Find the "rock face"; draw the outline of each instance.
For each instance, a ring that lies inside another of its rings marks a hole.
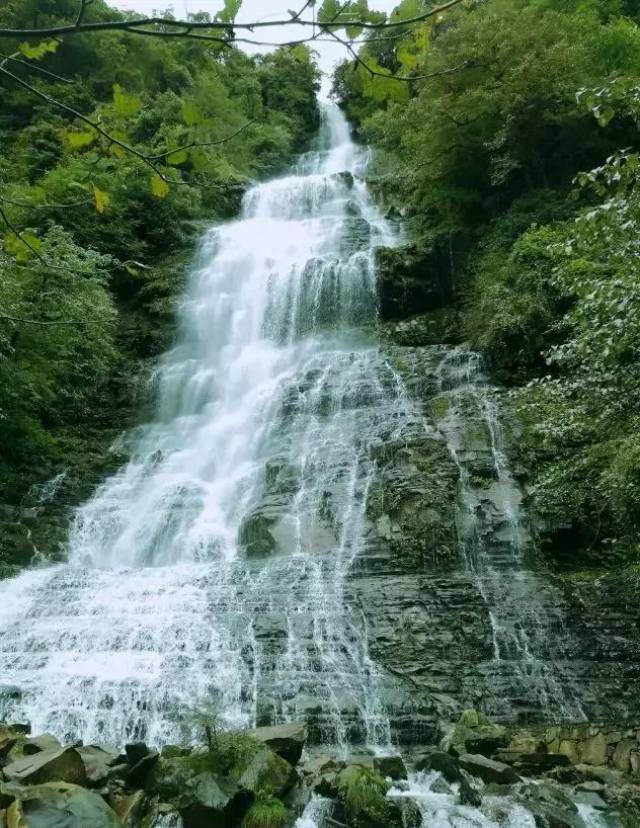
[[[380,299],[380,312],[383,319],[392,319],[405,316],[407,307],[411,307],[415,314],[443,307],[449,302],[451,294],[450,281],[436,272],[428,273],[424,255],[415,245],[397,248],[379,248],[376,253],[376,259],[378,279],[378,292]]]
[[[506,785],[513,784],[519,781],[519,776],[510,766],[498,761],[493,760],[478,754],[462,754],[459,758],[459,763],[461,767],[473,776],[475,776],[487,783],[493,783]]]
[[[7,812],[8,826],[19,828],[95,828],[122,828],[121,821],[100,796],[79,786],[60,782],[52,782],[26,787],[15,785],[2,785],[2,791],[15,797]]]
[[[500,423],[496,401],[475,355],[459,347],[391,345],[386,350],[415,405],[421,424],[404,428],[386,441],[377,456],[377,472],[369,488],[364,546],[351,571],[346,599],[366,614],[370,657],[386,668],[383,691],[398,742],[406,744],[438,741],[442,721],[454,721],[465,707],[481,708],[497,722],[567,720],[607,716],[610,709],[623,719],[640,715],[640,701],[632,689],[640,663],[640,648],[628,618],[637,610],[617,604],[617,594],[595,584],[578,584],[570,596],[562,579],[547,572],[535,553],[518,483],[508,466],[507,424]],[[467,752],[486,754],[496,745],[479,737]],[[580,607],[589,606],[587,623]]]
[[[83,761],[79,753],[74,748],[55,748],[41,751],[14,761],[3,768],[3,774],[9,781],[32,785],[57,781],[82,785],[86,782],[86,773]]]
[[[251,733],[256,739],[265,744],[274,752],[292,765],[296,765],[300,759],[307,737],[307,732],[304,724],[288,724],[254,729]]]

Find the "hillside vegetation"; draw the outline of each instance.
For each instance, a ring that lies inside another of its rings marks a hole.
[[[16,78],[2,76],[0,126],[0,476],[4,481],[0,565],[22,563],[42,545],[55,552],[51,527],[41,518],[28,541],[16,520],[21,506],[48,495],[30,487],[66,470],[57,495],[67,505],[75,503],[118,458],[106,452],[113,437],[127,423],[144,360],[158,354],[172,339],[175,304],[197,236],[206,225],[235,214],[247,182],[276,173],[306,144],[317,128],[318,71],[306,47],[283,48],[265,57],[249,57],[237,48],[195,40],[136,37],[115,31],[25,45],[6,40],[0,44],[3,66]],[[76,19],[76,0],[11,0],[0,9],[0,27],[47,27]],[[114,19],[123,16],[98,0],[86,9],[86,21]],[[112,137],[144,156],[157,155],[159,172],[73,113],[100,125]],[[55,528],[55,540],[65,536]]]

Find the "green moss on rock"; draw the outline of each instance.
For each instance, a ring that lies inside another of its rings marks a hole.
[[[337,785],[340,798],[343,804],[348,823],[355,828],[392,828],[392,826],[402,826],[402,814],[399,808],[391,801],[386,796],[391,786],[382,776],[373,769],[358,765],[352,765],[344,769],[338,776]]]

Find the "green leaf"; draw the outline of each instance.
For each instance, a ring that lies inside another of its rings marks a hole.
[[[336,0],[324,0],[318,12],[318,22],[323,23],[327,23],[335,19],[340,14],[341,4]]]
[[[152,193],[156,198],[163,199],[170,193],[170,189],[167,183],[158,173],[154,173],[151,177],[150,181],[151,183],[151,189]]]
[[[90,146],[96,138],[96,133],[91,130],[87,131],[81,131],[73,132],[69,131],[65,132],[64,136],[67,144],[71,150],[78,150]]]
[[[29,43],[23,43],[19,45],[20,52],[28,58],[36,60],[39,59],[48,53],[52,53],[56,51],[59,45],[59,40],[47,40],[31,46]]]
[[[188,126],[192,126],[200,123],[203,119],[203,117],[196,105],[189,101],[184,101],[182,105],[182,115],[183,119]]]
[[[119,159],[124,157],[126,155],[126,151],[121,145],[112,142],[109,147],[109,153],[114,157]],[[128,137],[124,132],[117,130],[110,130],[110,136],[115,139],[124,143],[129,143]]]
[[[412,52],[410,46],[407,44],[403,44],[396,49],[396,57],[399,63],[408,71],[415,69],[419,61],[418,56]]]
[[[242,4],[242,0],[225,0],[224,5],[224,9],[218,13],[216,15],[215,19],[224,22],[233,22],[239,11]]]
[[[174,166],[178,166],[184,163],[188,160],[189,155],[187,149],[180,149],[167,156],[166,160],[167,164]]]
[[[141,108],[141,102],[139,97],[126,93],[118,83],[113,86],[113,96],[115,109],[118,114],[125,116],[129,116],[136,113]]]
[[[608,125],[615,115],[615,111],[612,107],[605,105],[594,107],[594,114],[600,127],[605,127]]]
[[[110,202],[110,198],[105,192],[101,190],[94,184],[93,186],[94,204],[96,210],[99,214],[103,214],[108,206]]]
[[[19,235],[13,232],[6,235],[4,241],[4,250],[15,258],[19,262],[25,262],[31,260],[36,254],[41,252],[42,248],[42,242],[32,233],[25,231]]]
[[[191,161],[193,169],[197,172],[203,172],[209,168],[209,158],[203,150],[199,149],[193,149],[191,152]]]
[[[352,40],[358,38],[362,31],[362,26],[346,26],[345,30],[348,38]]]

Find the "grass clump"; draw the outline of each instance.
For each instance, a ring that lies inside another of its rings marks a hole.
[[[243,822],[243,828],[283,828],[291,824],[290,813],[286,807],[280,800],[273,796],[265,796],[256,800],[248,812]]]
[[[390,802],[385,798],[390,786],[375,770],[366,767],[354,765],[348,767],[340,773],[338,780],[338,787],[341,799],[343,800],[347,816],[354,826],[375,825],[385,826],[394,824],[390,811]]]

